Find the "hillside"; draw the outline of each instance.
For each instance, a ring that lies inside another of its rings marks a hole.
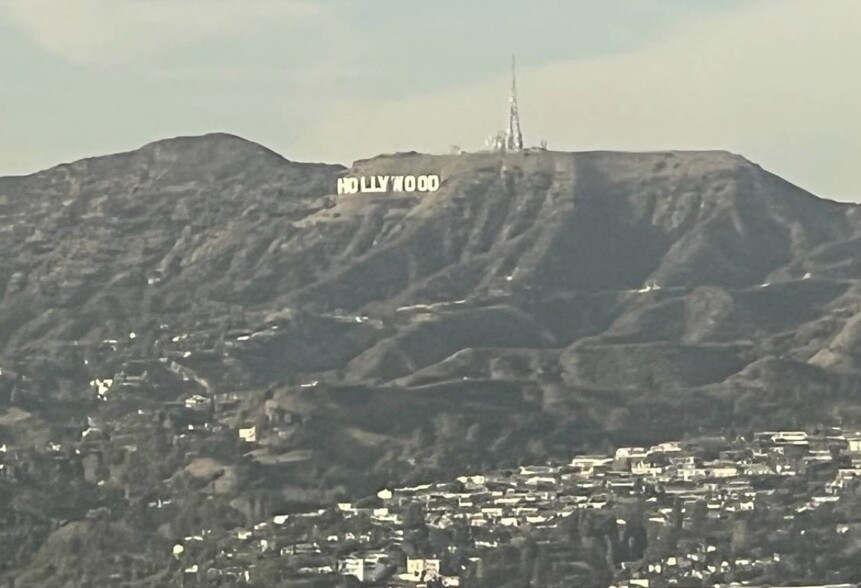
[[[133,152],[83,160],[24,177],[0,178],[0,441],[27,446],[78,435],[88,421],[118,423],[140,409],[163,411],[195,393],[226,402],[221,424],[231,429],[258,422],[260,441],[244,458],[252,466],[231,471],[233,486],[273,491],[290,504],[321,504],[345,495],[360,495],[392,480],[406,481],[481,466],[537,461],[615,442],[633,443],[710,431],[839,422],[861,424],[861,207],[819,199],[739,156],[724,152],[615,153],[611,152],[430,155],[403,153],[357,161],[351,167],[293,162],[236,136],[217,134],[156,142]],[[442,186],[434,193],[336,194],[339,176],[439,174]],[[100,400],[93,380],[138,377],[134,387]]]

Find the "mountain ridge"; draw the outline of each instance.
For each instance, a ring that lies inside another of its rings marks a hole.
[[[861,311],[861,207],[822,200],[736,154],[722,151],[633,153],[540,151],[438,155],[402,152],[358,160],[349,166],[292,162],[265,148],[230,134],[157,141],[135,151],[58,166],[32,175],[0,179],[0,366],[15,377],[0,388],[0,410],[24,407],[51,430],[57,401],[75,417],[179,399],[185,394],[241,394],[242,402],[227,424],[258,420],[275,403],[313,424],[299,424],[287,443],[268,444],[263,453],[309,449],[313,474],[328,463],[345,464],[322,485],[354,494],[396,476],[419,477],[432,470],[535,459],[607,442],[636,442],[667,434],[750,426],[802,425],[805,420],[860,419],[853,390],[861,368],[856,318]],[[438,174],[442,181],[437,192],[337,195],[337,179],[346,175]],[[148,365],[149,390],[139,397],[98,404],[89,382],[140,366]],[[451,456],[456,444],[435,434],[435,419],[456,418],[475,433],[462,459]],[[349,437],[359,431],[390,439],[386,447],[372,444],[353,456]],[[19,428],[1,427],[0,436],[26,436]],[[308,488],[322,483],[309,472]]]

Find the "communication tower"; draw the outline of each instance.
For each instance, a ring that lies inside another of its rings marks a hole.
[[[511,63],[512,71],[512,81],[509,111],[509,123],[506,135],[506,150],[523,151],[523,142],[517,101],[516,72],[515,56],[513,54]]]
[[[512,77],[511,92],[509,103],[509,119],[507,129],[499,132],[495,135],[490,137],[487,142],[487,146],[494,151],[523,151],[523,141],[517,99],[516,76],[516,67],[515,56],[512,54],[511,69]]]

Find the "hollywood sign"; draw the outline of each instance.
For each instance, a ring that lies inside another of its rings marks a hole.
[[[345,194],[399,192],[436,192],[440,186],[440,179],[438,175],[376,175],[374,176],[344,177],[337,179],[337,193],[341,195]]]

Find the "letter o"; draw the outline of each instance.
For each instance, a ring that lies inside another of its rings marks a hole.
[[[354,177],[349,177],[346,188],[348,193],[353,194],[358,193],[359,189],[359,182],[358,178]]]
[[[424,192],[428,191],[428,187],[429,183],[428,180],[428,176],[424,175],[420,175],[417,180],[417,186],[419,191]]]
[[[412,192],[416,190],[416,176],[406,176],[404,180],[404,190],[408,192]]]

